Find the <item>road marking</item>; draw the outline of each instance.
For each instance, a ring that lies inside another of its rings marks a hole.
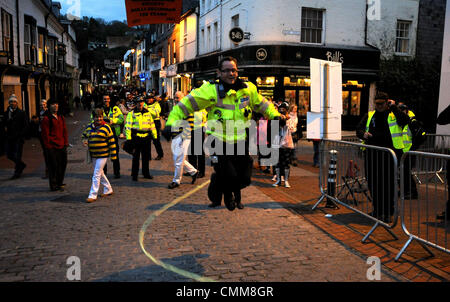
[[[143,242],[144,242],[144,237],[146,230],[155,218],[159,216],[167,210],[209,184],[211,180],[209,180],[204,183],[180,197],[167,204],[160,209],[152,213],[147,219],[141,228],[139,235],[139,241],[141,248],[145,255],[157,265],[161,266],[165,269],[188,278],[193,279],[200,282],[215,282],[215,280],[192,273],[163,262],[157,259],[145,250]]]

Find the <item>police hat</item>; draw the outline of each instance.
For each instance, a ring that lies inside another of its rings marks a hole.
[[[141,102],[145,102],[145,100],[143,96],[139,96],[135,97],[133,101],[134,101],[135,104],[137,104]]]

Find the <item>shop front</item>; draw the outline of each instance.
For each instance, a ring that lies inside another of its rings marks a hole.
[[[265,45],[255,45],[251,46],[245,46],[220,53],[198,58],[192,61],[180,63],[178,70],[195,74],[193,82],[197,87],[205,80],[215,79],[217,64],[223,56],[232,56],[238,60],[239,76],[255,84],[258,88],[260,94],[276,101],[280,99],[296,105],[305,127],[306,114],[310,107],[310,71],[309,62],[311,58],[333,61],[342,63],[343,93],[342,97],[343,103],[342,130],[354,130],[358,122],[367,111],[370,98],[370,88],[374,86],[378,76],[380,52],[376,49],[367,47],[343,48],[319,46]]]

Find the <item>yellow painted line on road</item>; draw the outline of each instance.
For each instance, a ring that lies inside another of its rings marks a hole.
[[[210,179],[204,183],[180,197],[167,204],[160,209],[152,213],[145,222],[142,227],[139,233],[139,241],[141,248],[147,257],[151,260],[156,264],[162,267],[167,270],[171,271],[175,273],[194,280],[202,282],[215,282],[215,280],[192,273],[163,262],[157,259],[145,250],[144,245],[144,236],[147,229],[154,219],[159,216],[167,210],[186,198],[190,196],[204,187],[210,183]]]

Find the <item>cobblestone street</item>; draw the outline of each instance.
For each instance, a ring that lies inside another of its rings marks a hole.
[[[92,167],[85,162],[86,150],[81,144],[80,134],[87,121],[87,112],[78,111],[74,118],[67,118],[72,145],[65,179],[66,187],[65,192],[50,192],[47,180],[41,179],[43,172],[40,148],[35,149],[34,162],[24,157],[29,166],[19,180],[7,180],[12,173],[12,165],[2,156],[0,175],[0,227],[1,231],[0,264],[0,281],[67,281],[66,275],[69,266],[66,262],[71,255],[81,259],[81,281],[192,281],[187,278],[153,263],[139,247],[139,232],[148,217],[167,204],[209,180],[211,168],[207,167],[207,176],[190,185],[190,177],[183,178],[181,187],[172,190],[166,189],[174,174],[169,143],[163,140],[165,155],[162,161],[151,161],[150,166],[154,180],[140,178],[138,182],[131,182],[131,156],[121,151],[120,155],[122,179],[111,178],[112,165],[109,161],[110,179],[115,194],[91,204],[85,203],[91,183]],[[206,186],[156,217],[145,232],[144,243],[146,251],[159,260],[183,270],[219,281],[367,281],[368,258],[336,240],[294,211],[289,210],[290,204],[281,200],[276,201],[263,191],[268,189],[266,184],[255,177],[253,184],[242,192],[245,209],[230,212],[224,206],[212,209],[207,207]],[[296,186],[300,186],[302,177],[317,177],[317,172],[294,167],[293,176]],[[407,281],[403,276],[383,267],[381,281]],[[28,140],[27,147],[33,143]]]

